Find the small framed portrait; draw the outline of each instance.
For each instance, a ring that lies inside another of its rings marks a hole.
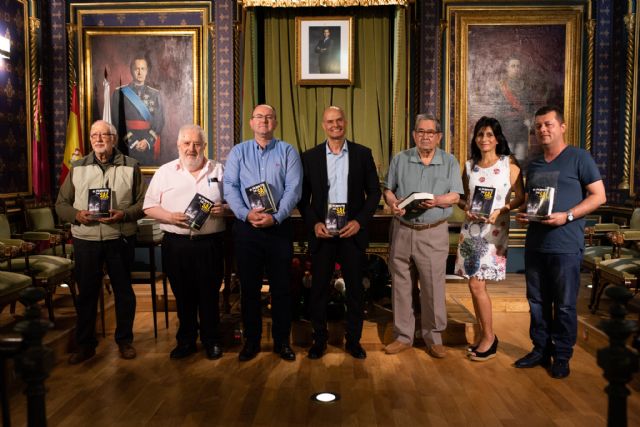
[[[296,17],[296,71],[297,85],[353,85],[354,32],[353,25],[353,17]]]

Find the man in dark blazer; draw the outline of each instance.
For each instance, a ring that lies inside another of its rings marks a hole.
[[[310,313],[314,334],[314,343],[307,354],[310,359],[317,359],[323,356],[327,345],[327,307],[330,283],[336,262],[340,263],[346,287],[346,304],[347,308],[345,348],[354,358],[365,359],[367,354],[360,344],[364,312],[364,288],[362,282],[366,259],[365,252],[368,245],[368,225],[377,207],[381,194],[376,168],[370,148],[345,140],[346,124],[343,109],[331,105],[324,111],[322,125],[327,137],[325,142],[307,151],[301,156],[303,167],[303,182],[302,197],[298,206],[309,232],[309,239],[312,258],[312,285],[310,295]],[[346,204],[346,225],[333,233],[326,226],[328,204]]]

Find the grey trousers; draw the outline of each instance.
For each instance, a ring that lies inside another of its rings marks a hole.
[[[390,267],[393,288],[392,299],[394,322],[394,334],[397,340],[412,345],[415,334],[415,316],[413,310],[413,289],[415,282],[419,280],[420,292],[421,322],[421,335],[427,345],[442,344],[441,332],[445,330],[447,325],[447,317],[445,299],[446,263],[449,248],[448,227],[447,221],[431,229],[417,230],[404,226],[397,219],[392,221],[391,227]]]

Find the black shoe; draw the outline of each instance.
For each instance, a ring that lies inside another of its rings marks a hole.
[[[494,336],[494,340],[491,346],[487,351],[483,352],[478,352],[477,347],[472,351],[468,354],[470,360],[475,361],[485,361],[495,357],[497,350],[498,344],[498,340],[497,336]]]
[[[353,356],[354,358],[359,359],[365,359],[367,356],[366,352],[359,343],[355,343],[353,344],[346,344],[345,346],[345,350]]]
[[[219,359],[223,356],[223,352],[222,347],[218,344],[213,344],[205,347],[205,353],[207,358],[211,360],[214,360]]]
[[[248,361],[256,357],[260,350],[260,346],[252,343],[246,342],[238,355],[239,361],[243,362]]]
[[[515,362],[515,368],[532,368],[538,366],[548,367],[550,364],[550,357],[541,353],[533,351],[523,357],[519,359]]]
[[[554,359],[553,364],[551,368],[551,376],[556,379],[562,379],[568,377],[570,373],[569,361],[564,359]]]
[[[175,359],[173,360],[181,359],[185,358],[197,352],[197,348],[195,344],[188,344],[184,345],[179,345],[174,348],[170,353],[170,359]]]
[[[295,353],[292,349],[288,344],[283,344],[285,345],[274,346],[274,348],[273,352],[279,355],[283,360],[290,361],[295,361],[296,357]]]
[[[308,358],[314,360],[322,358],[325,352],[327,347],[326,342],[314,342],[314,343],[310,348],[308,352]]]
[[[95,356],[96,352],[94,347],[82,347],[76,352],[71,354],[68,360],[68,364],[73,365],[79,364]]]

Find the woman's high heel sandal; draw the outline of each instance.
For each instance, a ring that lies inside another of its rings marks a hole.
[[[491,346],[487,351],[483,352],[477,352],[477,349],[469,353],[469,359],[473,361],[485,361],[495,357],[497,351],[498,343],[498,338],[496,335]]]

